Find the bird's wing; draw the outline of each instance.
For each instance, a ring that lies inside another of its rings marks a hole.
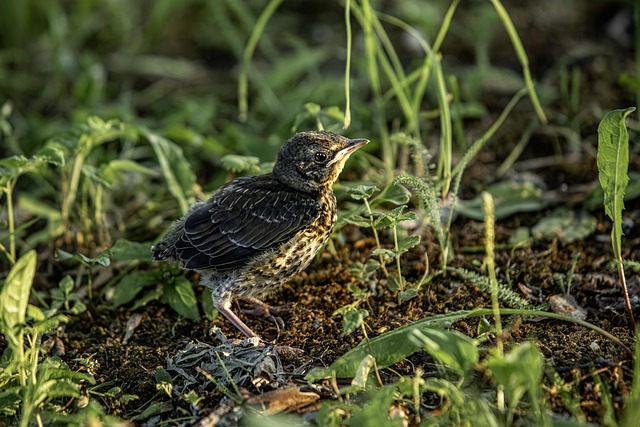
[[[289,190],[279,185],[273,185],[268,181],[258,181],[246,178],[233,181],[220,189],[213,197],[186,216],[184,223],[184,229],[180,238],[175,244],[176,255],[182,261],[185,268],[194,269],[213,269],[223,270],[236,268],[243,265],[247,260],[270,248],[274,247],[292,237],[297,231],[310,224],[317,218],[321,208],[320,203],[308,194]]]

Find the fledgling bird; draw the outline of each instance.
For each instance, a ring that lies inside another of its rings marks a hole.
[[[336,200],[332,188],[349,156],[359,148],[368,143],[366,139],[349,139],[331,132],[320,131],[298,133],[288,140],[279,151],[272,172],[259,176],[237,178],[224,185],[207,200],[193,205],[181,220],[176,222],[159,243],[152,247],[154,261],[175,261],[184,269],[195,270],[201,274],[201,283],[211,289],[214,306],[247,337],[258,336],[230,309],[232,298],[244,299],[264,306],[255,298],[270,292],[307,267],[330,236],[336,220]]]

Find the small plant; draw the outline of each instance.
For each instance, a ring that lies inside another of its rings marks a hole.
[[[615,110],[608,113],[599,124],[598,131],[598,152],[597,159],[600,183],[604,191],[604,206],[605,212],[613,222],[611,240],[615,261],[616,261],[631,325],[635,331],[635,321],[631,305],[624,271],[621,242],[623,233],[622,226],[622,211],[624,207],[624,196],[629,180],[627,175],[629,163],[629,137],[625,123],[626,117],[636,110],[632,107],[624,110]]]
[[[366,210],[366,215],[353,215],[347,218],[347,222],[361,226],[366,226],[372,228],[377,248],[370,254],[378,260],[370,261],[362,267],[361,272],[369,272],[374,267],[379,265],[388,281],[388,287],[391,292],[398,292],[398,297],[402,300],[410,299],[416,296],[422,281],[408,288],[408,284],[402,274],[401,262],[400,257],[420,242],[420,235],[410,235],[400,238],[398,230],[399,223],[406,221],[417,221],[417,215],[411,211],[405,212],[407,206],[403,204],[386,213],[373,212],[369,200],[378,189],[371,186],[360,186],[349,190],[353,199],[362,201]],[[378,233],[381,229],[390,229],[393,237],[393,249],[382,248]],[[391,263],[395,263],[395,271],[389,272],[386,266]]]
[[[14,265],[3,285],[0,294],[0,328],[6,339],[7,351],[3,357],[0,372],[0,387],[3,391],[0,395],[0,413],[8,423],[26,427],[35,421],[40,425],[47,423],[56,418],[57,414],[65,412],[55,402],[62,398],[80,398],[80,384],[94,384],[96,380],[90,375],[73,371],[57,357],[42,355],[41,339],[44,334],[58,327],[60,323],[68,321],[66,317],[55,310],[44,311],[27,303],[36,271],[36,252],[32,250],[23,255]]]

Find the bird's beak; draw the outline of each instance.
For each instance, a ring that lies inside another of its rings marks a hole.
[[[340,161],[345,160],[355,151],[365,145],[370,141],[366,139],[351,139],[345,148],[337,152],[333,159],[331,160],[330,164],[332,164]]]

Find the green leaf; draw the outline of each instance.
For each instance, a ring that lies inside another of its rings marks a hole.
[[[389,259],[390,259],[396,256],[396,254],[393,250],[384,248],[378,248],[371,252],[372,257],[373,256],[382,256],[384,260]]]
[[[180,276],[173,282],[164,287],[164,293],[162,297],[163,302],[167,303],[178,313],[183,316],[193,320],[199,320],[200,316],[194,291],[193,286],[189,280],[182,276]]]
[[[543,371],[543,358],[538,349],[532,343],[526,342],[516,347],[503,357],[493,356],[489,356],[486,361],[486,366],[491,372],[492,377],[504,388],[506,400],[509,402],[510,407],[516,407],[523,395],[528,392],[532,400],[537,398]]]
[[[211,289],[205,287],[201,294],[201,299],[200,299],[203,311],[205,315],[209,321],[213,321],[217,317],[218,313],[217,309],[213,305]]]
[[[393,272],[389,274],[388,279],[388,287],[391,292],[395,292],[399,290],[404,288],[405,283],[405,279],[396,272]]]
[[[66,295],[70,293],[73,289],[74,285],[74,283],[71,277],[72,276],[66,275],[59,283],[58,288]]]
[[[109,250],[111,255],[111,259],[115,262],[120,261],[134,261],[134,260],[147,262],[151,262],[151,244],[147,242],[134,242],[124,239],[118,239],[114,245]]]
[[[414,330],[410,338],[417,342],[433,357],[449,368],[454,370],[463,377],[467,377],[479,359],[477,347],[473,340],[466,336],[456,331],[442,331],[435,329],[425,328],[421,330]]]
[[[419,235],[412,235],[401,239],[398,243],[398,248],[397,253],[400,254],[407,252],[410,249],[414,247],[420,242],[421,236]]]
[[[99,179],[104,181],[110,186],[114,184],[116,181],[121,180],[125,177],[124,171],[138,173],[149,176],[158,176],[159,174],[156,170],[149,168],[129,159],[114,159],[104,165],[96,175]]]
[[[369,312],[365,309],[354,309],[343,312],[342,327],[342,331],[341,336],[347,336],[362,325],[364,321],[364,318],[368,316]]]
[[[604,203],[605,213],[613,220],[612,241],[614,254],[617,259],[621,259],[622,213],[624,206],[624,196],[629,180],[627,174],[629,162],[629,137],[625,122],[626,117],[634,111],[634,106],[623,110],[615,110],[608,113],[598,125],[598,145],[597,162],[599,174],[599,180],[604,192]]]
[[[91,258],[83,254],[79,254],[75,255],[65,251],[61,249],[57,249],[56,251],[60,261],[73,260],[82,264],[86,264],[90,265],[95,264],[99,264],[103,266],[109,266],[111,262],[110,257],[109,251],[108,249],[102,252],[95,257]]]
[[[17,332],[17,329],[24,325],[26,317],[26,311],[30,292],[35,274],[36,268],[37,255],[35,250],[30,250],[17,261],[10,271],[4,283],[0,292],[0,318],[2,322],[2,328],[8,341],[17,346],[22,346],[22,335]]]
[[[146,138],[153,148],[168,186],[171,193],[177,200],[183,213],[187,211],[191,201],[194,186],[196,183],[195,175],[185,157],[182,149],[172,142],[144,128],[139,129],[140,134]]]
[[[326,368],[316,368],[310,371],[304,378],[309,381],[331,378],[333,371],[337,378],[353,378],[360,363],[368,353],[375,358],[378,369],[383,369],[403,360],[414,353],[421,350],[421,344],[411,338],[414,330],[422,331],[426,329],[440,328],[442,324],[448,327],[450,323],[469,316],[472,311],[460,311],[453,313],[433,316],[401,327],[370,339],[361,341],[357,346],[346,353]]]
[[[360,185],[354,188],[348,188],[348,192],[354,200],[358,200],[369,199],[375,192],[380,190],[376,186],[370,186]]]
[[[411,192],[403,186],[392,183],[383,189],[370,203],[371,207],[375,207],[381,204],[386,203],[390,203],[396,205],[403,205],[408,203],[411,197]]]
[[[555,210],[545,217],[533,227],[532,232],[534,238],[539,239],[550,239],[556,237],[560,239],[563,243],[570,243],[587,237],[595,231],[597,224],[597,219],[591,215],[583,211],[577,213],[565,207]]]
[[[159,283],[161,277],[156,271],[133,271],[122,278],[116,285],[110,298],[111,303],[116,307],[130,302],[146,287]]]
[[[139,299],[138,298],[129,310],[134,311],[141,307],[146,305],[149,302],[155,300],[160,300],[164,294],[164,287],[159,287],[151,291],[144,293]]]
[[[389,412],[395,397],[396,388],[394,384],[369,392],[370,400],[362,405],[353,415],[348,422],[349,427],[365,427],[369,426],[386,427],[399,427],[403,425],[403,420],[401,417],[389,418]]]
[[[398,297],[406,301],[416,297],[418,294],[418,290],[414,288],[409,288],[407,289],[398,293]]]
[[[490,186],[487,190],[493,197],[495,205],[495,214],[497,219],[502,219],[519,212],[528,212],[541,210],[548,205],[548,201],[543,198],[543,190],[530,182],[502,182]],[[455,211],[467,217],[477,220],[482,220],[484,216],[482,208],[482,200],[480,195],[470,200],[459,200],[455,207]]]
[[[252,173],[256,173],[260,170],[259,166],[260,160],[258,157],[252,156],[245,156],[232,154],[228,154],[221,157],[221,162],[225,170],[230,172],[237,173],[242,173],[247,172]]]
[[[62,150],[56,147],[51,146],[47,146],[36,153],[33,158],[53,165],[59,167],[63,167],[65,164],[65,159],[64,154]]]

